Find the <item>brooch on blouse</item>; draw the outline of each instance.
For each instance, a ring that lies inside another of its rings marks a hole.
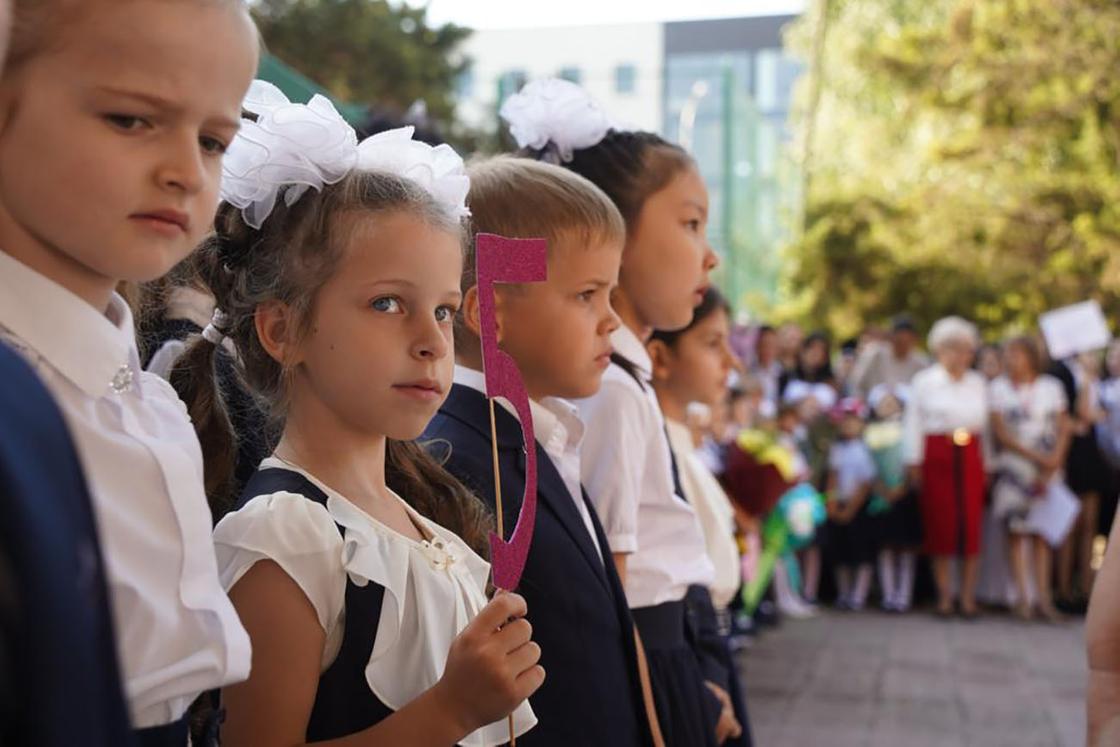
[[[421,542],[420,547],[433,569],[438,570],[446,570],[450,568],[457,562],[458,558],[450,547],[440,538],[437,537],[431,541],[425,540]]]

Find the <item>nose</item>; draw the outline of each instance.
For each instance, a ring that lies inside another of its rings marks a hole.
[[[621,320],[608,299],[606,303],[605,313],[602,318],[600,329],[604,334],[609,335],[621,327]]]
[[[432,317],[428,317],[419,320],[411,348],[411,353],[413,357],[419,360],[436,361],[441,360],[450,353],[452,343],[443,326]]]
[[[705,276],[719,265],[719,257],[712,247],[710,243],[705,240],[703,246],[703,254],[702,265]]]
[[[190,194],[198,193],[203,187],[207,174],[197,134],[192,132],[176,132],[167,142],[158,168],[157,179],[161,187]]]

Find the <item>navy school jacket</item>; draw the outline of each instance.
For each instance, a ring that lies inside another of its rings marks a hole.
[[[652,744],[639,683],[632,617],[605,536],[593,508],[587,503],[602,554],[598,552],[559,472],[538,443],[538,508],[533,539],[518,593],[526,598],[535,641],[540,645],[547,680],[531,700],[539,725],[517,740],[526,747],[621,746]],[[493,510],[495,504],[489,406],[484,395],[468,387],[454,384],[448,398],[421,438],[450,471]],[[519,422],[500,405],[495,408],[504,514],[510,529],[519,513],[525,484],[526,461]]]
[[[75,449],[59,410],[37,376],[16,353],[0,343],[0,744],[68,747],[72,745],[123,746],[134,744],[122,691],[106,587],[90,497]]]

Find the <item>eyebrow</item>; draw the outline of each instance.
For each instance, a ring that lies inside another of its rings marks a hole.
[[[171,100],[158,95],[137,91],[106,86],[99,86],[98,90],[103,93],[133,99],[147,104],[156,108],[162,109],[177,113],[184,109],[181,105]],[[223,127],[233,129],[240,129],[240,120],[223,116],[215,117],[216,122]]]
[[[704,205],[693,200],[685,200],[684,204],[689,207],[693,207],[700,211],[705,217],[708,213],[708,207]]]

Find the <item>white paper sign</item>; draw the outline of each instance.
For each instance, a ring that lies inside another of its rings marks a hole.
[[[1060,546],[1069,532],[1080,510],[1080,503],[1061,478],[1055,478],[1050,483],[1044,496],[1034,501],[1025,520],[1025,530],[1040,535],[1054,548]]]
[[[1052,359],[1059,360],[1080,353],[1106,348],[1112,338],[1107,322],[1097,301],[1086,301],[1042,314],[1038,320]]]

